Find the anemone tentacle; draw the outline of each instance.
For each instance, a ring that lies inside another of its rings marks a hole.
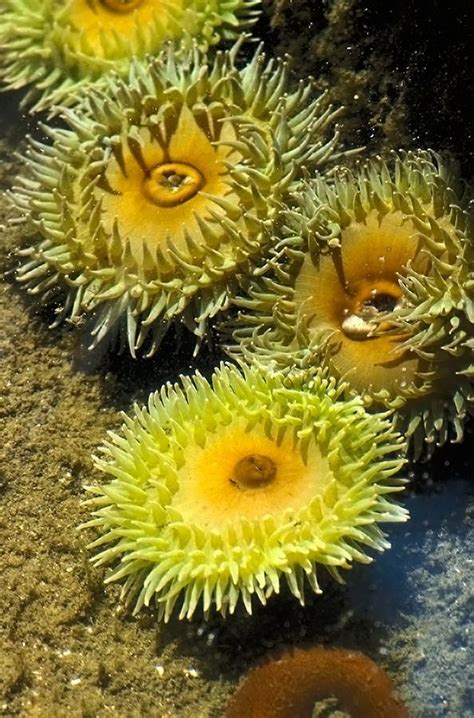
[[[219,51],[211,61],[197,47],[176,49],[171,44],[151,62],[134,62],[127,80],[111,74],[100,86],[90,90],[77,108],[63,110],[66,128],[43,127],[48,143],[31,140],[18,186],[11,194],[14,204],[38,232],[42,240],[21,253],[29,260],[19,269],[18,278],[46,302],[65,288],[66,299],[57,320],[87,318],[95,345],[116,332],[133,353],[147,341],[149,354],[155,351],[168,326],[177,317],[201,339],[209,319],[228,306],[231,296],[264,261],[274,218],[293,181],[301,177],[303,165],[315,169],[337,156],[338,133],[334,123],[337,112],[326,105],[324,96],[311,100],[311,84],[302,82],[288,93],[288,60],[267,60],[259,48],[245,67],[236,66],[240,41],[227,51]]]
[[[283,370],[321,365],[348,382],[348,395],[359,393],[368,407],[393,410],[397,427],[410,437],[412,456],[430,455],[435,444],[462,440],[464,420],[473,405],[473,355],[474,293],[472,196],[468,187],[461,182],[453,159],[426,151],[393,154],[392,160],[375,159],[351,171],[341,167],[329,180],[319,176],[308,181],[293,198],[291,210],[284,215],[283,235],[276,243],[266,274],[253,280],[245,297],[237,300],[241,313],[223,332],[232,335],[227,350],[234,356],[244,356],[251,361],[269,362]]]
[[[314,373],[311,392],[305,391],[299,375],[287,377],[254,368],[221,365],[209,383],[200,374],[181,378],[180,384],[164,386],[149,398],[147,408],[135,408],[118,434],[112,433],[95,464],[111,481],[86,488],[95,495],[87,501],[94,517],[84,525],[100,530],[101,535],[90,546],[98,551],[92,561],[114,566],[106,582],[124,580],[122,595],[126,601],[135,601],[135,612],[155,599],[161,619],[168,620],[177,602],[181,602],[179,618],[191,618],[200,604],[206,617],[213,608],[224,615],[233,613],[240,600],[250,614],[255,599],[264,604],[285,579],[292,594],[303,604],[305,583],[315,592],[321,592],[315,568],[324,566],[339,581],[339,570],[349,568],[354,561],[369,562],[368,549],[383,550],[389,546],[379,523],[405,521],[408,513],[388,496],[402,490],[403,440],[385,416],[368,414],[359,398],[341,401],[342,389],[322,371]]]

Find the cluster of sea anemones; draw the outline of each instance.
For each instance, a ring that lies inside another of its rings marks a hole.
[[[305,586],[320,593],[317,571],[324,566],[335,579],[356,561],[369,562],[368,549],[382,550],[389,546],[379,524],[406,520],[407,514],[389,495],[404,488],[400,475],[407,437],[415,457],[450,438],[462,440],[465,415],[473,404],[473,233],[469,196],[451,159],[428,152],[401,153],[348,168],[334,166],[341,158],[334,113],[322,96],[314,100],[312,82],[291,83],[287,60],[267,59],[259,48],[247,62],[239,58],[243,34],[230,49],[211,51],[218,40],[232,37],[255,20],[257,0],[0,0],[5,12],[1,29],[0,77],[8,88],[29,88],[23,102],[56,115],[56,125],[42,127],[46,140],[30,139],[23,158],[25,167],[10,195],[20,224],[26,222],[35,239],[22,250],[18,279],[45,304],[56,304],[57,320],[84,321],[91,350],[104,342],[153,355],[172,322],[183,324],[202,341],[214,316],[230,309],[224,331],[228,354],[238,357],[239,367],[221,366],[209,382],[198,374],[162,388],[109,439],[96,465],[110,480],[89,488],[93,518],[84,525],[100,530],[94,563],[114,565],[107,581],[124,580],[122,595],[138,609],[155,601],[165,622],[179,603],[179,618],[191,618],[200,605],[206,618],[212,609],[226,616],[241,602],[250,614],[254,601],[264,604],[283,582],[302,604]]]
[[[387,161],[378,158],[351,169],[339,169],[328,179],[318,176],[302,184],[283,216],[284,227],[275,243],[266,274],[252,279],[247,296],[236,301],[242,310],[230,325],[229,352],[268,364],[284,371],[325,365],[333,376],[347,381],[347,396],[360,395],[370,409],[392,410],[397,427],[409,437],[415,458],[451,438],[459,442],[463,436],[463,424],[473,398],[473,362],[472,345],[474,315],[473,228],[469,210],[470,194],[460,181],[451,158],[421,151],[395,154]]]
[[[267,60],[259,49],[243,68],[235,63],[239,44],[210,58],[196,46],[191,49],[169,45],[154,59],[133,63],[127,79],[111,73],[98,87],[91,88],[80,105],[63,113],[63,126],[46,129],[48,142],[31,141],[25,155],[26,169],[11,196],[21,216],[41,237],[21,252],[26,259],[17,277],[45,302],[62,301],[57,320],[87,318],[93,345],[117,335],[133,355],[149,336],[148,353],[154,353],[169,325],[176,317],[202,339],[209,318],[226,308],[242,283],[264,262],[277,210],[304,166],[316,169],[335,153],[334,113],[319,99],[311,99],[311,86],[300,84],[293,92],[287,92],[287,62]]]

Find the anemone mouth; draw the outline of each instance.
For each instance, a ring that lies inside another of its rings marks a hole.
[[[310,336],[327,335],[332,367],[337,374],[345,377],[357,391],[363,393],[369,390],[374,392],[385,391],[394,396],[414,382],[420,370],[420,359],[404,345],[408,334],[396,325],[396,316],[406,303],[400,279],[405,275],[407,266],[415,267],[420,271],[426,271],[428,259],[421,249],[415,225],[398,211],[381,217],[373,210],[362,223],[355,222],[342,229],[340,245],[330,253],[319,257],[316,266],[310,255],[306,256],[295,282],[294,302],[300,317],[305,317]]]
[[[203,175],[196,168],[182,162],[169,162],[154,167],[149,170],[144,181],[144,195],[152,202],[161,207],[172,207],[182,204],[190,199],[204,186],[205,182]]]
[[[233,613],[240,599],[251,614],[253,596],[264,605],[271,594],[279,591],[281,578],[287,581],[292,594],[303,603],[304,582],[321,593],[316,576],[316,565],[325,565],[338,579],[337,568],[348,568],[353,560],[366,561],[365,546],[382,550],[388,546],[377,522],[406,520],[406,511],[386,498],[387,493],[401,490],[403,481],[395,477],[404,462],[400,455],[404,445],[386,417],[367,414],[359,400],[338,401],[342,390],[322,372],[314,372],[313,394],[295,377],[285,384],[280,376],[253,367],[222,367],[215,372],[211,386],[199,375],[181,378],[181,387],[168,385],[150,397],[147,408],[138,410],[104,448],[105,460],[97,459],[97,466],[112,478],[110,483],[90,489],[96,495],[88,502],[93,508],[93,518],[85,526],[100,528],[102,535],[91,545],[100,549],[94,560],[99,563],[119,563],[106,581],[126,579],[122,596],[136,600],[136,611],[156,598],[160,617],[168,620],[178,599],[182,598],[180,618],[191,618],[200,601],[206,616],[213,605],[221,614]]]
[[[342,331],[348,339],[363,341],[374,337],[390,327],[390,322],[386,320],[387,315],[394,312],[403,305],[403,294],[399,283],[392,280],[378,277],[373,279],[364,279],[352,290],[348,288],[349,300],[343,310],[340,326]]]
[[[230,483],[234,484],[240,491],[254,488],[260,488],[273,482],[277,477],[277,465],[273,459],[267,455],[254,453],[249,454],[238,460],[233,469],[229,479]]]
[[[145,0],[99,0],[100,4],[104,6],[108,10],[114,13],[125,14],[131,12],[140,6]]]
[[[185,520],[207,528],[223,527],[241,520],[259,520],[270,514],[275,516],[301,510],[312,501],[316,492],[322,492],[332,475],[327,463],[316,446],[312,444],[304,456],[292,436],[288,435],[281,440],[267,436],[258,424],[250,434],[244,423],[238,421],[215,436],[210,436],[204,448],[189,449],[186,467],[179,472],[178,477],[180,487],[172,502],[173,507],[178,510]]]

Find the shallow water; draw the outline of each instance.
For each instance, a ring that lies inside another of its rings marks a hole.
[[[204,350],[196,362],[188,345],[178,348],[169,340],[159,358],[151,361],[105,356],[93,363],[85,360],[77,333],[70,329],[48,330],[48,312],[39,312],[14,283],[10,272],[16,264],[12,252],[27,241],[18,228],[0,231],[0,259],[3,276],[0,288],[1,425],[0,430],[0,574],[2,582],[0,597],[0,714],[8,716],[168,716],[172,718],[218,718],[239,679],[256,659],[280,645],[320,642],[360,649],[389,670],[413,718],[467,718],[474,715],[472,634],[472,432],[462,446],[451,446],[437,453],[431,463],[419,469],[404,500],[412,515],[410,523],[389,529],[392,549],[367,566],[358,566],[348,575],[346,587],[330,585],[322,597],[310,597],[304,610],[285,594],[276,598],[250,618],[239,613],[226,621],[214,617],[209,623],[173,621],[161,628],[152,609],[133,619],[119,604],[117,586],[103,587],[103,569],[91,568],[85,546],[89,538],[74,528],[87,518],[82,485],[96,479],[90,457],[108,430],[120,425],[120,414],[167,380],[199,367],[206,373],[220,359]],[[34,123],[17,112],[18,96],[2,97],[0,124],[0,187],[6,189],[13,183],[17,165],[13,155]],[[377,127],[378,136],[405,139],[410,132],[399,110],[400,130]],[[7,219],[6,201],[1,200],[0,223]],[[348,31],[342,23],[338,30],[341,43]],[[285,34],[281,28],[278,35],[282,47]]]

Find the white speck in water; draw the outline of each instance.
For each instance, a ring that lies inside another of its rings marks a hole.
[[[188,677],[193,678],[198,678],[199,676],[200,675],[198,670],[194,668],[190,668],[192,669],[183,669],[183,673]]]
[[[68,648],[65,649],[57,651],[57,655],[62,658],[71,655],[72,651]]]
[[[212,646],[215,642],[217,636],[217,632],[215,631],[210,631],[206,639],[206,642],[207,646]]]

